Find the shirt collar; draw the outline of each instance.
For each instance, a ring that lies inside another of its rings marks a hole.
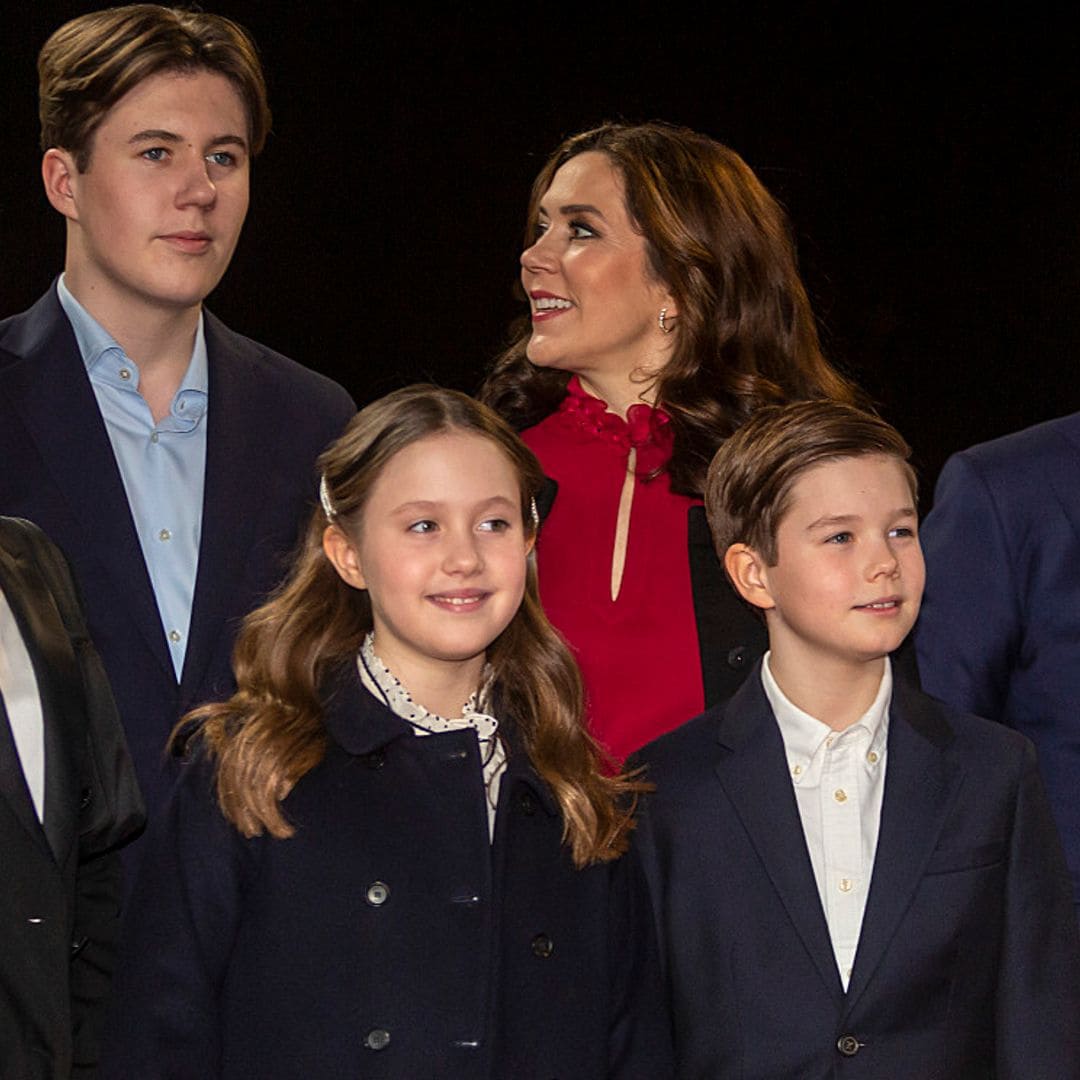
[[[108,351],[116,350],[121,356],[125,356],[123,349],[107,330],[96,320],[74,296],[66,285],[65,275],[61,273],[57,285],[58,299],[71,325],[88,375]],[[204,395],[208,392],[208,360],[205,339],[203,313],[200,309],[191,359],[176,395],[177,399],[186,392],[193,392]],[[138,365],[128,357],[128,361],[138,372]],[[137,377],[133,385],[137,387]]]
[[[886,656],[881,680],[875,699],[858,721],[840,733],[793,704],[782,691],[771,673],[770,662],[771,652],[766,652],[761,668],[761,680],[781,733],[790,770],[798,783],[800,776],[806,782],[812,782],[811,768],[823,747],[831,747],[857,733],[864,740],[868,760],[877,763],[883,759],[888,730],[888,712],[891,701],[893,682],[890,659]]]

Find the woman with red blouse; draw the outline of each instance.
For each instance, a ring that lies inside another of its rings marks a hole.
[[[607,125],[568,138],[547,161],[533,185],[520,280],[531,309],[509,349],[495,361],[480,396],[519,427],[553,482],[554,498],[537,547],[542,598],[549,617],[571,645],[585,675],[592,731],[616,760],[732,693],[765,645],[764,627],[734,598],[712,549],[700,497],[708,462],[722,441],[760,405],[806,398],[859,399],[858,391],[824,360],[784,213],[737,154],[705,136],[666,124]]]

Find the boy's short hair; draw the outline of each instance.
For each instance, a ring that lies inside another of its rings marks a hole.
[[[94,133],[106,114],[124,95],[147,78],[163,72],[195,72],[204,70],[225,76],[233,83],[247,109],[249,149],[253,155],[262,150],[271,122],[265,79],[254,42],[240,25],[221,16],[148,4],[135,4],[88,13],[65,23],[48,38],[38,57],[41,150],[57,147],[72,153],[81,173],[89,166]]]
[[[759,553],[770,566],[777,563],[777,529],[789,507],[792,488],[799,476],[814,466],[831,461],[872,454],[886,454],[903,463],[913,498],[917,499],[917,478],[908,461],[911,449],[896,429],[875,415],[852,406],[829,400],[819,400],[762,408],[720,446],[709,467],[705,488],[705,507],[716,551],[722,561],[731,544],[744,543]]]

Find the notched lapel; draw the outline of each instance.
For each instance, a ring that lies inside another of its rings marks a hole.
[[[958,793],[963,773],[945,753],[953,734],[940,708],[929,698],[897,680],[890,710],[887,767],[878,842],[872,879],[848,993],[848,1006],[853,1005],[877,968],[908,909]]]
[[[272,407],[263,401],[263,383],[249,344],[206,312],[204,316],[209,369],[206,461],[200,549],[189,636],[181,682],[181,697],[185,701],[198,693],[229,617],[239,607],[231,598],[245,577],[244,565],[256,541],[255,531],[262,501],[275,495],[267,486],[266,465],[274,459],[273,448],[277,438]]]
[[[68,504],[85,537],[85,547],[107,570],[115,586],[115,603],[128,605],[133,620],[164,669],[173,678],[172,665],[154,596],[113,450],[69,322],[55,295],[55,286],[26,314],[26,324],[14,344],[24,359],[3,372],[3,393],[10,397],[13,412],[24,425],[61,498]]]
[[[788,775],[782,738],[761,684],[760,665],[751,673],[724,712],[720,727],[721,752],[716,763],[717,774],[793,924],[830,993],[838,999],[843,993],[827,926],[805,840],[795,795]]]
[[[85,730],[79,722],[83,714],[78,663],[49,589],[36,563],[23,555],[11,553],[0,546],[0,581],[25,643],[34,669],[43,714],[45,771],[44,834],[57,863],[62,865],[75,834],[77,808],[70,795],[76,788],[78,763],[73,756],[85,741]],[[34,825],[39,825],[20,768],[19,775],[25,795],[24,801]]]

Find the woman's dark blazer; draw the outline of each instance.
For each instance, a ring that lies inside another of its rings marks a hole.
[[[133,904],[104,1075],[125,1080],[237,1078],[396,1078],[662,1078],[671,1075],[670,1034],[661,1001],[651,913],[635,856],[576,871],[561,840],[563,823],[551,793],[515,746],[502,781],[494,845],[490,844],[479,755],[473,731],[419,736],[365,691],[350,664],[324,713],[330,740],[324,761],[300,780],[283,805],[296,834],[290,839],[243,839],[218,811],[204,763],[188,765],[149,848]]]

